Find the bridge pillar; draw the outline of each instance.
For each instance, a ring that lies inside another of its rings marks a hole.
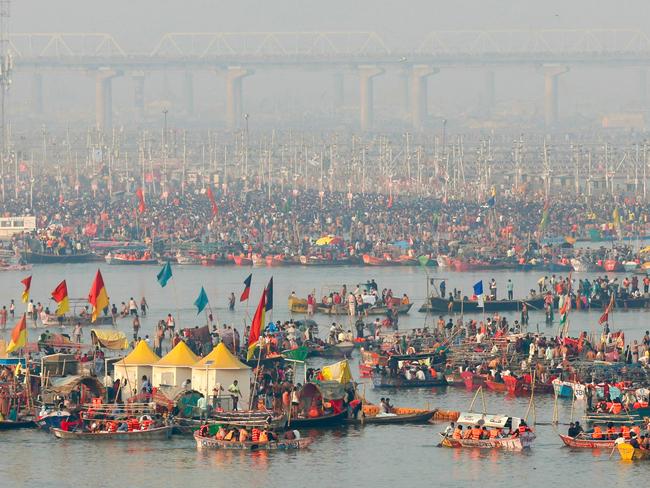
[[[495,74],[493,70],[488,70],[485,74],[485,107],[488,114],[491,112],[495,105]]]
[[[344,78],[344,72],[336,72],[333,76],[333,105],[335,110],[343,107],[345,101]]]
[[[558,82],[559,76],[569,71],[569,68],[565,66],[555,65],[545,65],[543,69],[544,71],[545,90],[544,95],[544,104],[545,124],[547,128],[549,128],[557,125],[559,118],[559,105]]]
[[[363,65],[358,67],[360,80],[360,126],[362,131],[366,131],[372,128],[373,122],[373,78],[384,73],[384,69],[371,65]]]
[[[184,99],[188,115],[194,115],[194,90],[193,75],[190,71],[186,71],[184,79]]]
[[[427,81],[428,77],[439,72],[439,70],[426,65],[414,65],[411,70],[410,76],[411,86],[411,116],[413,129],[421,130],[427,115],[428,97],[428,92]]]
[[[42,73],[36,72],[38,73],[34,73],[32,81],[32,107],[34,112],[38,114],[42,114],[44,110],[43,101],[43,80]]]
[[[132,78],[134,83],[134,106],[137,113],[140,117],[144,116],[145,101],[145,97],[144,93],[145,89],[145,76],[144,72],[137,72],[132,74]]]
[[[226,90],[227,94],[226,105],[227,124],[229,128],[234,129],[240,127],[243,111],[243,98],[242,81],[244,77],[251,75],[254,71],[239,67],[228,67],[226,74]]]
[[[100,130],[106,130],[112,128],[112,79],[120,74],[117,71],[108,69],[98,69],[95,73],[95,83],[96,127]]]
[[[647,72],[644,67],[639,69],[639,98],[641,106],[647,106],[648,99],[647,80]]]

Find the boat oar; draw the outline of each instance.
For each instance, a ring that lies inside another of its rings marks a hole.
[[[608,459],[612,459],[611,458],[617,446],[616,444],[615,444],[612,449],[612,451],[611,451],[609,456]]]

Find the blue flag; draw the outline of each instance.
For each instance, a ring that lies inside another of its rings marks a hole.
[[[477,296],[479,296],[483,294],[483,285],[482,280],[473,285],[474,294]]]
[[[201,313],[205,308],[209,301],[206,293],[203,287],[201,287],[201,291],[200,291],[199,295],[195,301],[194,304],[197,308],[197,315]]]
[[[157,275],[157,279],[160,285],[164,288],[167,284],[167,283],[172,276],[172,271],[170,263],[169,264],[169,260],[163,267]]]

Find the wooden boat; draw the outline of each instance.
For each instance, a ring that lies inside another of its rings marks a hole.
[[[397,408],[394,409],[394,414],[379,414],[379,408],[375,405],[366,405],[363,406],[363,411],[358,418],[348,418],[347,423],[358,425],[369,424],[423,424],[428,422],[432,418],[436,411],[432,410]]]
[[[130,266],[141,265],[158,265],[158,260],[154,258],[143,258],[145,257],[129,259],[128,257],[120,255],[113,255],[109,253],[105,258],[106,263],[110,265],[126,265]]]
[[[533,432],[528,432],[516,437],[509,437],[479,440],[469,439],[456,439],[444,437],[441,444],[445,447],[456,448],[498,449],[514,451],[518,451],[532,447],[532,443],[536,437]]]
[[[441,445],[445,447],[458,448],[499,449],[518,451],[532,447],[533,442],[537,436],[533,432],[529,431],[516,436],[500,437],[485,439],[456,439],[448,437],[441,433],[442,439]],[[461,412],[456,422],[460,425],[464,425],[468,428],[478,425],[491,428],[515,430],[519,427],[522,420],[520,418],[503,415],[499,415],[470,412]]]
[[[201,256],[201,265],[206,266],[212,266],[233,265],[235,261],[225,258],[227,257],[221,257],[217,255],[213,255],[209,256]]]
[[[252,266],[253,264],[253,260],[243,255],[233,255],[232,258],[234,262],[235,265],[240,266]]]
[[[491,390],[497,392],[507,392],[508,388],[505,382],[497,382],[486,378],[485,383],[486,387]]]
[[[446,386],[447,382],[444,376],[440,375],[436,377],[429,376],[423,380],[411,379],[413,380],[408,380],[403,376],[392,377],[373,372],[371,376],[374,388],[416,388],[431,387]]]
[[[528,394],[532,389],[531,380],[530,375],[526,374],[520,379],[510,375],[503,376],[504,384],[505,382],[509,394]],[[552,383],[545,383],[535,382],[534,388],[536,393],[553,393],[554,389]]]
[[[464,379],[462,377],[460,373],[456,372],[453,373],[445,375],[445,378],[447,382],[448,386],[452,386],[456,387],[460,386],[464,387],[465,385]]]
[[[477,300],[453,300],[452,311],[458,313],[483,313],[510,311],[521,311],[525,303],[529,311],[536,310],[544,310],[544,297],[540,296],[535,298],[527,299],[528,298],[513,300],[486,300],[482,309]],[[435,296],[430,296],[427,304],[420,308],[419,312],[438,312],[447,313],[449,309],[450,300]]]
[[[51,431],[55,437],[60,439],[89,440],[106,440],[129,441],[151,440],[158,439],[169,439],[172,433],[173,426],[163,426],[145,430],[136,430],[124,432],[94,432],[72,431],[65,431],[59,428],[52,428]]]
[[[293,417],[288,420],[287,427],[296,428],[330,427],[344,424],[347,416],[347,410],[341,411],[343,412],[327,414],[317,417]]]
[[[321,304],[317,304],[316,311],[323,314],[340,316],[341,315],[348,315],[349,311],[347,305],[342,305],[337,309],[327,305]],[[385,315],[388,311],[388,307],[375,305],[364,310],[365,314],[374,316],[377,315]],[[412,306],[412,302],[408,304],[400,304],[394,307],[393,310],[397,310],[397,313],[401,315],[408,314]],[[301,312],[293,312],[297,314]]]
[[[89,315],[83,316],[73,315],[60,317],[53,314],[45,316],[42,320],[43,327],[54,327],[62,325],[65,326],[74,326],[78,323],[84,326],[103,326],[114,325],[113,319],[111,315],[106,316],[102,314],[99,314],[95,322],[91,322],[91,318]]]
[[[607,259],[603,261],[603,267],[605,271],[610,272],[618,272],[623,271],[625,270],[622,263],[617,260],[613,259]]]
[[[255,442],[251,441],[241,442],[217,440],[212,437],[201,437],[197,432],[193,435],[198,449],[240,450],[258,451],[261,450],[289,450],[302,449],[307,447],[314,441],[310,437],[291,440],[282,439],[277,441],[259,442]]]
[[[36,427],[36,423],[32,420],[18,420],[14,421],[10,420],[2,420],[0,423],[0,431],[5,430],[14,430],[21,429],[32,428]]]
[[[74,254],[49,254],[30,251],[23,251],[21,254],[22,258],[26,263],[37,264],[61,264],[84,263],[96,261],[100,258],[95,254],[90,252]]]
[[[650,460],[650,451],[638,449],[636,449],[628,443],[620,443],[617,447],[621,460],[625,461],[642,460]]]
[[[579,272],[597,272],[600,268],[596,264],[584,259],[576,258],[572,258],[570,261],[573,267],[574,271]]]
[[[392,266],[396,263],[392,263],[392,259],[388,259],[380,257],[373,256],[368,254],[363,254],[362,257],[364,265],[369,266]]]
[[[0,272],[5,271],[25,271],[33,269],[31,264],[2,264],[4,265],[0,265]]]
[[[319,256],[300,256],[300,264],[304,266],[337,266],[356,265],[360,263],[360,260],[350,257],[334,258],[330,258]]]
[[[593,439],[586,437],[571,437],[567,435],[559,434],[561,439],[565,445],[571,448],[598,449],[596,448],[612,449],[615,444],[615,439]]]
[[[177,264],[182,265],[200,265],[201,261],[199,257],[195,255],[191,254],[183,254],[179,251],[175,256]]]
[[[337,348],[344,357],[350,357],[353,351],[356,346],[353,342],[348,341],[344,341],[335,345],[334,347]]]

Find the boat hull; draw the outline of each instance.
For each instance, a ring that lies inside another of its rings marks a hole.
[[[425,411],[420,413],[396,415],[385,415],[365,416],[361,418],[353,418],[347,419],[348,423],[357,425],[370,424],[423,424],[428,422],[432,418],[436,411]]]
[[[80,440],[103,441],[107,440],[118,441],[137,441],[144,440],[167,439],[171,437],[173,426],[165,426],[146,430],[123,432],[105,432],[93,433],[87,432],[65,431],[58,428],[52,428],[51,431],[56,438],[67,440]]]
[[[265,442],[237,442],[217,440],[210,437],[202,437],[195,433],[194,438],[198,449],[233,450],[258,451],[265,450],[293,450],[307,448],[314,440],[310,438],[304,438],[292,440],[284,440]]]
[[[612,439],[599,440],[583,438],[585,439],[571,437],[567,435],[558,434],[565,445],[571,448],[592,449],[602,448],[609,449],[613,449],[616,440]]]
[[[69,264],[93,262],[98,260],[98,256],[93,253],[73,254],[65,254],[61,255],[53,254],[44,254],[27,251],[22,253],[22,258],[26,263],[35,264]]]
[[[484,301],[484,307],[479,307],[478,301],[466,300],[455,300],[451,302],[440,297],[429,297],[428,306],[424,305],[420,308],[420,312],[441,312],[445,313],[449,311],[450,302],[452,305],[452,311],[458,313],[472,313],[513,311],[521,311],[524,304],[531,310],[540,309],[544,309],[544,298],[525,299],[517,300],[504,300]]]
[[[457,448],[499,449],[512,451],[516,451],[531,448],[536,435],[530,431],[517,437],[500,438],[480,440],[466,439],[455,439],[447,437],[443,438],[442,444],[444,447]]]
[[[430,378],[423,380],[408,380],[401,376],[396,378],[386,377],[373,373],[372,378],[374,388],[418,388],[431,387],[446,386],[447,382],[445,378]]]
[[[329,427],[341,425],[345,423],[347,415],[347,411],[345,410],[337,414],[331,414],[313,418],[304,418],[298,417],[289,419],[287,423],[291,428],[300,428],[323,427]]]

